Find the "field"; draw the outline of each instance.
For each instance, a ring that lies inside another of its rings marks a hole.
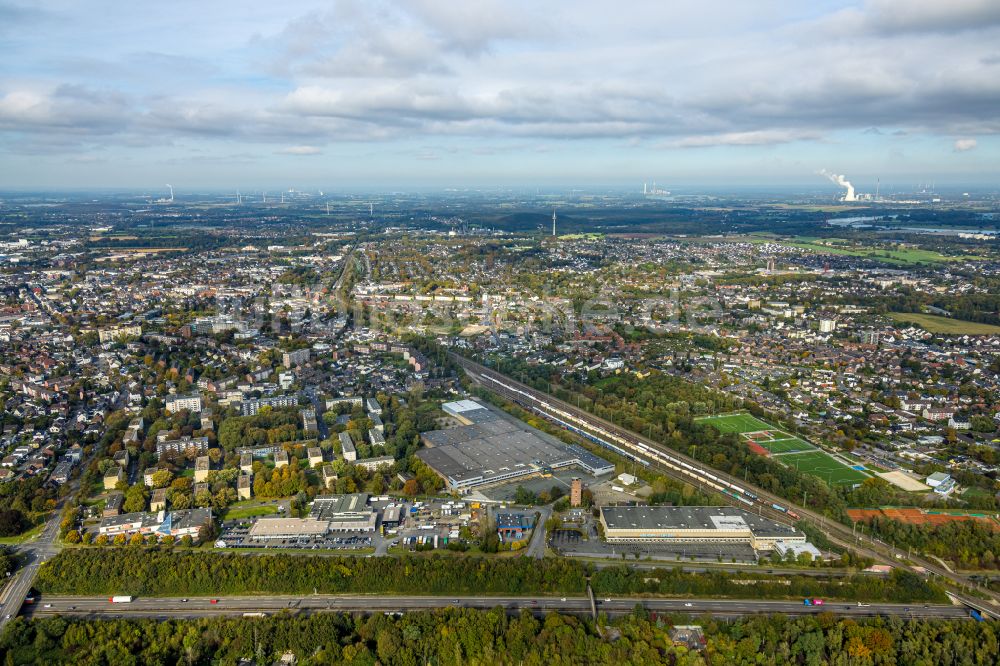
[[[865,474],[843,464],[825,452],[817,450],[818,451],[783,455],[780,460],[784,464],[815,476],[832,484],[852,484],[861,483],[869,477]]]
[[[702,423],[707,423],[723,433],[735,433],[742,436],[744,440],[755,443],[769,452],[776,454],[801,451],[812,451],[816,448],[804,440],[776,429],[771,425],[748,414],[733,414],[720,416],[704,417],[696,420]]]
[[[916,248],[909,248],[897,250],[882,248],[870,248],[848,245],[846,240],[834,238],[823,238],[819,239],[804,237],[800,237],[791,242],[779,241],[784,245],[821,253],[872,258],[889,263],[901,265],[930,264],[969,260],[978,260],[983,258],[973,255],[957,256],[948,256],[935,251]]]
[[[695,421],[713,426],[722,433],[734,433],[740,436],[755,453],[766,455],[773,455],[782,463],[817,477],[832,484],[851,484],[860,483],[869,477],[865,474],[846,465],[802,439],[783,431],[749,414],[741,413],[716,416],[700,417]],[[755,450],[755,446],[761,447],[765,451]]]
[[[741,434],[747,432],[754,432],[766,430],[772,430],[774,427],[766,423],[749,414],[732,414],[728,415],[702,417],[695,420],[700,423],[704,423],[712,426],[722,433],[734,433]]]
[[[944,525],[952,522],[973,520],[995,531],[1000,531],[1000,523],[994,514],[956,511],[925,510],[911,507],[883,507],[876,509],[848,509],[847,514],[853,521],[866,522],[875,517],[884,517],[908,524],[934,526]]]
[[[241,519],[273,514],[277,513],[277,507],[272,505],[247,505],[241,506],[237,504],[226,509],[222,517],[223,520],[230,520]]]
[[[770,440],[766,440],[754,439],[753,441],[773,454],[778,454],[794,452],[812,451],[816,450],[815,447],[801,439],[793,437],[779,431],[774,433],[777,438]]]
[[[890,317],[897,322],[914,324],[932,333],[959,335],[995,335],[1000,334],[1000,326],[959,320],[940,316],[918,313],[889,313]]]

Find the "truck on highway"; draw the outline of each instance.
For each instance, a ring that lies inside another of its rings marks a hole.
[[[108,602],[115,603],[129,603],[133,601],[134,597],[129,595],[118,595],[110,597]]]
[[[981,613],[975,609],[971,609],[970,612],[970,617],[978,622],[984,622],[985,620]]]
[[[820,605],[824,605],[825,601],[823,599],[815,598],[816,599],[804,598],[803,604],[809,606]]]

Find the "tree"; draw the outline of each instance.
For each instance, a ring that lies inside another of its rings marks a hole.
[[[30,525],[25,515],[20,510],[14,509],[4,509],[0,511],[0,536],[14,536],[22,533]]]
[[[122,509],[125,513],[141,512],[146,510],[147,502],[149,496],[147,487],[143,484],[137,484],[127,489],[125,493]]]
[[[70,530],[65,537],[65,542],[72,544],[78,544],[81,540],[81,536],[77,530]]]
[[[152,483],[154,488],[164,488],[171,484],[173,478],[173,474],[170,470],[164,469],[159,469],[152,476]]]
[[[403,489],[404,494],[410,497],[414,497],[419,494],[420,490],[419,484],[415,478],[412,478],[407,480],[404,484]]]

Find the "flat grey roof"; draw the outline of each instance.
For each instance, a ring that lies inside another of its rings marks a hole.
[[[347,516],[372,513],[373,509],[368,506],[368,494],[364,493],[348,494],[317,496],[314,501],[310,514],[314,518],[330,521],[335,520],[344,520]]]
[[[606,506],[601,508],[602,517],[609,529],[645,529],[650,531],[676,529],[697,530],[741,529],[745,524],[756,537],[777,537],[802,536],[801,532],[792,527],[734,507],[722,506],[680,507],[652,506]]]
[[[526,474],[544,467],[559,467],[585,459],[588,466],[592,467],[601,459],[577,447],[568,446],[559,440],[526,424],[511,416],[481,404],[480,409],[466,408],[461,413],[462,417],[474,421],[472,424],[422,433],[426,448],[417,451],[417,456],[439,473],[459,484],[480,482],[485,483],[511,475]]]

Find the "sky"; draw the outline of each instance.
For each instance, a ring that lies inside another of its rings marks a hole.
[[[455,0],[224,2],[16,1],[0,0],[0,189],[128,188],[185,190],[324,187],[332,190],[561,185],[642,187],[644,181],[679,190],[700,187],[808,187],[838,191],[820,172],[844,174],[863,192],[879,177],[887,190],[905,191],[921,184],[1000,185],[1000,3],[996,0],[728,1]]]

